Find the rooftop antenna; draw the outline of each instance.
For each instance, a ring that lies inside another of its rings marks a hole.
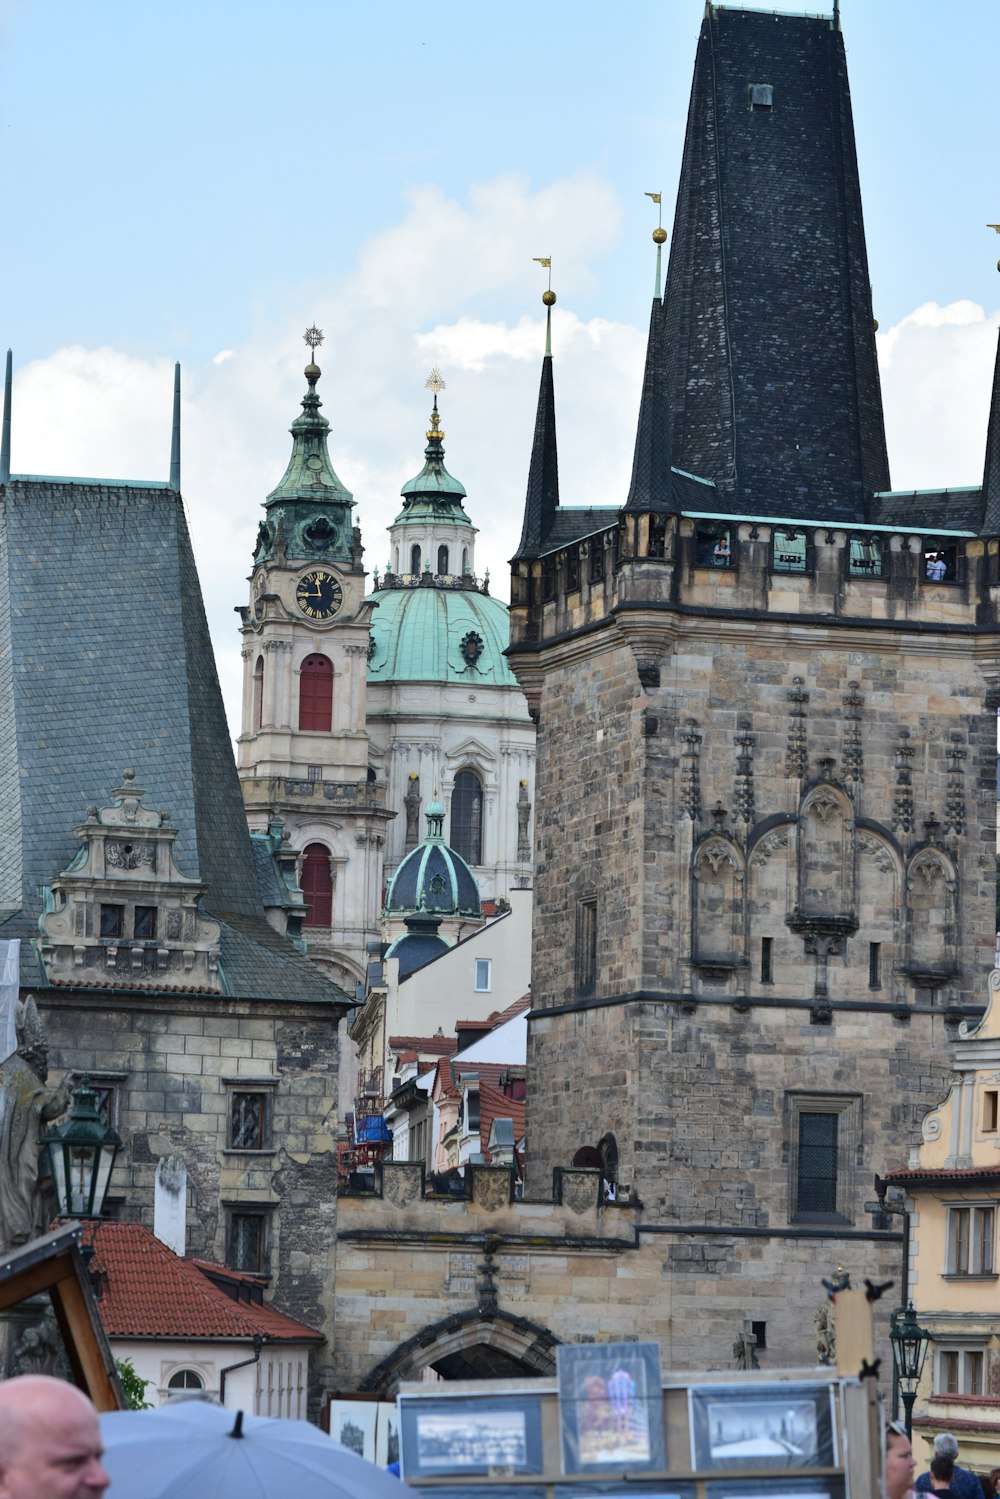
[[[841,29],[840,22],[840,0],[833,0],[833,29],[838,31]]]
[[[2,436],[0,436],[0,483],[8,483],[10,476],[11,403],[12,385],[12,350],[8,348],[6,356],[2,425]]]
[[[175,362],[174,381],[171,448],[169,478],[169,487],[178,494],[181,488],[180,473],[180,443],[181,433],[180,410],[180,362]]]

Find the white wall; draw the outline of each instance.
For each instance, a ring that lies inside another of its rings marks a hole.
[[[171,1376],[181,1370],[193,1370],[201,1376],[206,1393],[218,1400],[221,1369],[253,1356],[252,1341],[220,1341],[111,1338],[113,1357],[130,1360],[138,1376],[149,1381],[144,1397],[147,1403],[158,1408],[172,1395],[168,1387]],[[226,1374],[225,1408],[261,1414],[306,1419],[309,1345],[305,1344],[265,1345],[259,1362]]]

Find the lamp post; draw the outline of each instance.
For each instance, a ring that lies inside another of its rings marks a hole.
[[[97,1094],[90,1087],[89,1076],[84,1076],[79,1086],[73,1090],[73,1103],[68,1118],[45,1133],[40,1142],[47,1152],[56,1200],[56,1215],[61,1219],[100,1219],[114,1162],[122,1142],[116,1131],[101,1122],[97,1110]],[[90,1259],[92,1248],[82,1250],[85,1259]]]
[[[932,1339],[930,1334],[917,1323],[913,1305],[911,1300],[904,1309],[896,1309],[891,1317],[890,1338],[895,1368],[904,1405],[906,1432],[912,1438],[912,1412],[927,1350]]]

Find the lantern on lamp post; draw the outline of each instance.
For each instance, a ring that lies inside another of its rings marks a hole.
[[[890,1339],[899,1387],[904,1405],[906,1431],[908,1436],[912,1437],[912,1411],[931,1335],[917,1323],[913,1305],[911,1300],[905,1309],[897,1309],[891,1314]]]
[[[46,1149],[56,1201],[56,1215],[61,1219],[100,1219],[115,1159],[122,1142],[116,1130],[100,1121],[97,1108],[97,1095],[90,1085],[89,1076],[84,1076],[72,1095],[73,1101],[69,1115],[62,1123],[53,1126],[42,1138],[40,1144]]]

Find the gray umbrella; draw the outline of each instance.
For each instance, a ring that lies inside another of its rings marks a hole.
[[[262,1418],[226,1409],[196,1399],[145,1412],[119,1411],[100,1417],[106,1452],[103,1461],[111,1477],[110,1499],[255,1499],[293,1494],[296,1499],[405,1499],[413,1493],[397,1479],[332,1440],[317,1428],[301,1420]]]

